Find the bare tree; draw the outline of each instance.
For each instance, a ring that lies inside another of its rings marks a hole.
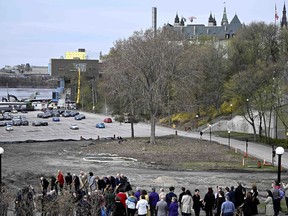
[[[165,29],[158,29],[157,35],[151,29],[144,32],[135,32],[131,37],[126,40],[118,40],[115,44],[106,60],[107,69],[105,75],[109,77],[109,85],[110,93],[120,99],[124,107],[128,108],[133,114],[140,113],[147,113],[149,116],[151,127],[150,143],[155,143],[155,126],[158,115],[167,97],[168,88],[174,78],[178,72],[177,67],[181,59],[181,55],[183,50],[183,37],[176,32]]]

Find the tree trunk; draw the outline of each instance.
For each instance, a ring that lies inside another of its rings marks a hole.
[[[155,135],[156,128],[155,127],[155,122],[156,124],[155,120],[156,121],[155,117],[153,113],[151,113],[150,116],[151,131],[150,138],[150,143],[152,144],[156,144]]]

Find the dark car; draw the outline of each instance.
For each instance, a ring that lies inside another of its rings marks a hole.
[[[48,118],[52,117],[52,113],[48,112],[45,112],[42,117],[43,118]]]
[[[105,128],[105,124],[103,123],[97,123],[96,126],[96,128]]]
[[[2,127],[6,126],[6,123],[4,122],[0,122],[0,127]]]
[[[81,120],[86,118],[84,114],[79,114],[75,116],[74,119],[77,120]]]
[[[76,117],[74,116],[79,115],[79,112],[77,111],[71,111],[70,114],[71,117]]]
[[[24,119],[22,119],[21,122],[22,122],[22,126],[28,126],[29,124],[28,120]]]
[[[48,122],[46,121],[41,121],[41,126],[48,126]]]
[[[37,116],[38,118],[42,118],[44,113],[38,113]]]
[[[60,118],[58,117],[52,117],[52,121],[56,122],[60,122]]]

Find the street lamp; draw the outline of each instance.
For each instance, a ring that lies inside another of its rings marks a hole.
[[[230,150],[230,129],[228,132],[228,146]]]
[[[196,130],[198,127],[198,121],[199,115],[197,113],[195,117],[196,117]]]
[[[278,156],[278,178],[277,178],[279,185],[281,181],[281,157],[284,153],[284,148],[280,146],[281,147],[277,147],[275,151],[276,151],[276,153]]]
[[[210,143],[211,141],[211,137],[212,133],[211,129],[211,125],[209,123],[209,129],[210,139]]]
[[[230,106],[230,110],[231,118],[232,120],[232,110],[233,104],[231,102]]]
[[[1,157],[4,152],[4,150],[1,146],[0,148],[0,194],[2,191],[2,169],[1,171],[2,164],[1,160],[2,158]]]

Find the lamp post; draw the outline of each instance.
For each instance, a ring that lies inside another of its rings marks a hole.
[[[281,147],[277,147],[275,151],[276,151],[276,153],[278,156],[278,173],[277,177],[278,175],[277,180],[280,185],[281,179],[281,157],[284,153],[284,148],[280,146]]]
[[[211,126],[209,123],[209,129],[210,139],[210,143],[211,141],[211,137],[212,133]]]
[[[249,157],[248,156],[248,139],[246,139],[245,150],[246,148],[245,153],[245,158]]]
[[[199,115],[197,113],[195,117],[196,117],[196,130],[198,127],[198,121]]]
[[[1,146],[0,148],[0,194],[2,191],[2,169],[1,171],[2,163],[2,157],[1,159],[3,152],[4,154],[4,150]]]
[[[228,132],[228,147],[230,150],[231,145],[230,144],[230,129]]]
[[[232,120],[232,115],[233,111],[232,113],[233,109],[233,104],[231,102],[230,106],[230,110],[231,118]]]

